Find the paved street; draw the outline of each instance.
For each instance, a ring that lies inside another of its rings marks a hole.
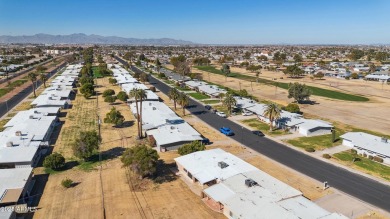
[[[327,181],[330,186],[385,210],[390,209],[390,187],[376,181],[341,168],[304,154],[304,153],[294,150],[282,144],[273,141],[267,138],[255,136],[247,129],[229,120],[218,116],[205,110],[204,106],[195,101],[191,100],[188,109],[191,113],[215,128],[218,129],[223,126],[229,127],[236,133],[232,138],[252,149],[270,158],[317,180],[322,182]],[[163,93],[167,94],[170,88],[169,86],[150,76],[150,82]],[[134,72],[139,70],[133,67]]]

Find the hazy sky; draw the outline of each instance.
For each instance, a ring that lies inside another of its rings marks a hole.
[[[161,38],[166,37],[193,41],[199,43],[224,44],[230,44],[311,43],[352,43],[390,43],[390,0],[270,0],[266,1],[258,0],[192,0],[139,1],[126,0],[0,0],[0,35],[30,35],[38,33],[59,34],[85,33],[112,36],[143,38]]]

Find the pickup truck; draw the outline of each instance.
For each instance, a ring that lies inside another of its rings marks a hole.
[[[225,113],[220,111],[217,111],[216,114],[221,117],[226,118],[227,117]]]
[[[231,136],[235,134],[234,133],[230,128],[226,127],[222,127],[219,129],[221,133],[227,136]]]

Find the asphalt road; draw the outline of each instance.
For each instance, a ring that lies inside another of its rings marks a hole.
[[[3,102],[0,103],[0,117],[1,117],[7,113],[7,112],[18,104],[29,95],[33,92],[31,83],[30,81],[25,83],[30,83],[30,85],[23,90],[18,93],[17,93],[11,98],[7,101]],[[52,71],[48,74],[48,78],[49,78],[54,75],[57,71],[59,69],[65,66],[67,64],[65,63],[64,63]],[[37,83],[37,87],[41,85],[42,84],[41,81],[38,81]]]
[[[390,187],[371,179],[336,166],[322,161],[290,148],[284,145],[264,137],[260,137],[253,134],[247,129],[227,119],[218,116],[206,110],[203,105],[191,99],[188,109],[191,113],[210,125],[214,128],[218,129],[223,126],[229,127],[236,133],[231,138],[256,151],[272,159],[321,182],[327,181],[330,186],[359,199],[390,212]],[[167,94],[170,88],[169,86],[150,76],[150,82],[163,93]],[[141,71],[137,68],[132,66],[132,71]]]

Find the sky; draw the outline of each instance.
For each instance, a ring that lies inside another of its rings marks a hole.
[[[41,33],[60,35],[76,33],[94,34],[106,36],[114,36],[140,38],[172,38],[207,44],[354,44],[365,44],[390,43],[390,0],[234,0],[148,0],[53,0],[0,0],[0,35],[30,35]]]

